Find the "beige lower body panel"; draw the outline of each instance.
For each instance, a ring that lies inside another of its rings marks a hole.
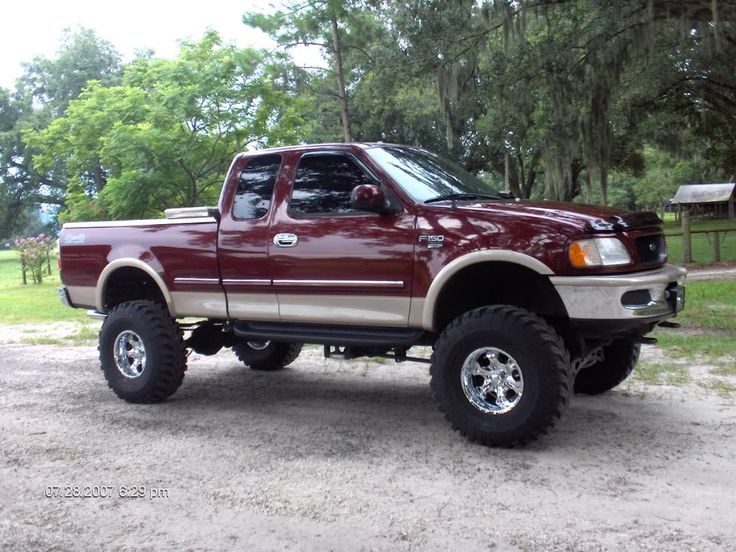
[[[69,297],[73,305],[75,306],[91,308],[95,308],[96,302],[96,286],[66,286]]]
[[[228,293],[228,310],[230,319],[272,321],[279,321],[278,301],[275,293]]]
[[[420,327],[424,300],[405,297],[307,294],[243,293],[228,293],[227,302],[223,292],[171,292],[171,298],[175,311],[171,314],[177,318],[190,317],[259,321],[316,323],[321,324],[377,326],[396,327]],[[83,286],[66,286],[73,305],[94,308],[97,288]]]
[[[172,292],[171,296],[175,312],[171,314],[177,317],[197,317],[216,318],[223,319],[227,318],[227,305],[224,292]]]
[[[384,296],[326,295],[316,294],[278,294],[280,320],[284,322],[295,322],[349,325],[384,326],[407,327],[409,318],[410,302],[409,297]]]
[[[424,325],[424,318],[425,298],[412,298],[410,304],[410,311],[408,323],[408,326],[414,328],[422,328],[429,331],[433,329],[431,323]]]

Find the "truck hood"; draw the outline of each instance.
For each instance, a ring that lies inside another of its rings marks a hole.
[[[520,219],[528,218],[552,221],[565,226],[570,226],[588,233],[621,231],[658,226],[662,224],[661,220],[654,212],[630,212],[619,209],[566,202],[519,200],[467,203],[457,202],[455,208],[466,211],[470,211],[477,215],[493,213],[511,215]]]

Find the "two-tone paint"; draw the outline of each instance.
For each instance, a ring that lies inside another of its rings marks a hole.
[[[238,155],[233,162],[219,198],[219,220],[211,218],[65,224],[60,237],[62,280],[73,304],[107,312],[106,286],[112,273],[123,266],[143,271],[158,285],[173,317],[194,316],[221,319],[412,327],[434,330],[436,302],[445,284],[466,267],[491,261],[513,264],[547,278],[569,278],[559,281],[562,288],[578,277],[620,278],[628,274],[654,274],[664,263],[585,270],[572,268],[566,253],[571,242],[585,237],[614,235],[623,241],[635,261],[637,257],[634,241],[638,236],[662,232],[654,220],[612,209],[550,202],[517,201],[416,203],[365,153],[372,144],[330,144],[283,148]],[[298,216],[288,208],[291,189],[299,160],[304,153],[341,152],[354,156],[396,202],[396,211],[390,214],[359,213],[336,216]],[[260,219],[237,220],[232,214],[239,174],[251,159],[262,154],[279,154],[282,160],[269,211]]]

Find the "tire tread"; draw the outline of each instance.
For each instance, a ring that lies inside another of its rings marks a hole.
[[[108,385],[118,397],[129,402],[146,404],[160,402],[173,395],[182,384],[187,366],[187,355],[182,333],[176,322],[162,305],[153,301],[137,300],[123,303],[113,308],[108,315],[105,322],[121,317],[137,318],[147,325],[152,335],[150,339],[158,349],[160,356],[160,361],[158,365],[158,376],[152,389],[143,396],[132,398],[116,388],[111,380],[107,378]],[[102,370],[107,361],[102,348],[98,346]],[[100,343],[105,328],[104,323],[100,333]]]
[[[275,343],[276,347],[266,359],[257,361],[253,361],[250,357],[252,351],[245,341],[233,346],[233,350],[236,356],[241,362],[252,370],[263,371],[275,371],[284,368],[296,360],[302,350],[303,344],[299,343]]]
[[[572,391],[572,371],[569,353],[558,333],[542,318],[521,308],[507,305],[494,305],[468,311],[451,322],[442,333],[436,343],[431,357],[430,386],[435,401],[452,428],[468,439],[489,446],[503,446],[511,448],[525,445],[537,439],[554,428],[567,408]],[[549,352],[554,358],[554,362],[549,362],[554,371],[555,385],[557,392],[553,411],[546,421],[532,431],[515,439],[500,442],[488,437],[476,428],[461,427],[443,400],[443,394],[439,387],[441,364],[438,360],[438,351],[442,351],[452,342],[460,338],[470,330],[487,327],[489,319],[494,319],[502,328],[513,321],[521,324],[523,330],[536,334],[546,345]]]

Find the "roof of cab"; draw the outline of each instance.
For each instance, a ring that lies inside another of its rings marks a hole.
[[[265,154],[274,153],[320,151],[328,150],[341,151],[354,151],[358,149],[362,150],[374,147],[400,147],[402,144],[398,144],[379,142],[352,142],[344,143],[337,142],[333,143],[306,144],[285,146],[272,148],[242,152],[237,157],[248,157]]]

